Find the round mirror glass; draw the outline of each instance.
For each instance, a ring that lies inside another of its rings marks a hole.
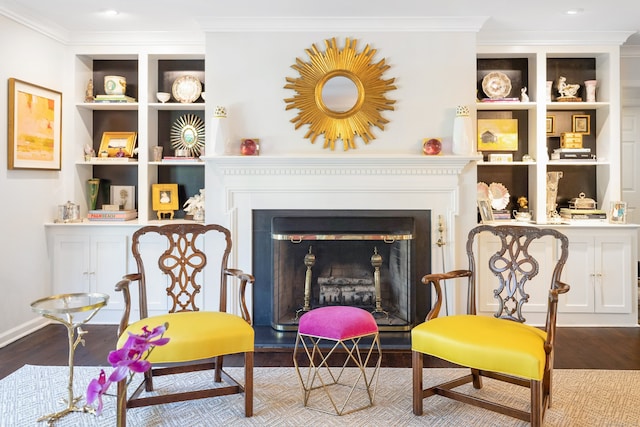
[[[351,110],[356,104],[358,100],[358,89],[355,83],[350,78],[343,76],[334,76],[326,81],[322,89],[322,101],[327,109],[336,113],[342,113]]]

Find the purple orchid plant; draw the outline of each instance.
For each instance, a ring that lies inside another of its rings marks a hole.
[[[99,378],[91,380],[87,388],[86,399],[88,405],[93,404],[97,399],[98,405],[96,412],[97,416],[102,413],[103,405],[102,397],[107,391],[111,384],[123,380],[128,375],[132,376],[136,373],[142,373],[148,371],[151,367],[151,363],[146,360],[155,346],[161,346],[169,343],[169,338],[162,337],[168,327],[167,323],[150,330],[145,325],[141,334],[134,334],[129,331],[129,337],[122,347],[109,353],[108,358],[109,363],[115,368],[108,379],[103,368],[100,372]]]

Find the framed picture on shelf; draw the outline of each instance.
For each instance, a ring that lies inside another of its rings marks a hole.
[[[122,186],[112,185],[110,188],[110,204],[120,206],[120,209],[127,210],[131,210],[135,209],[135,186]]]
[[[626,224],[626,219],[627,203],[623,201],[616,201],[611,203],[611,207],[609,215],[609,223]]]
[[[554,134],[555,132],[555,116],[551,115],[547,115],[549,116],[546,116],[546,133],[549,134]]]
[[[486,223],[494,221],[493,213],[491,205],[491,201],[488,199],[479,199],[477,202],[482,222]]]
[[[165,212],[170,211],[174,211],[179,209],[178,192],[178,184],[152,184],[152,210]]]
[[[136,142],[137,134],[136,132],[104,132],[102,137],[98,155],[102,157],[133,157]]]
[[[477,123],[478,131],[478,151],[517,151],[518,147],[518,123],[517,119],[478,119]]]
[[[581,133],[586,135],[590,134],[590,115],[572,115],[572,133]]]
[[[10,77],[9,82],[8,111],[8,169],[28,169],[61,170],[61,113],[62,93],[16,79]]]

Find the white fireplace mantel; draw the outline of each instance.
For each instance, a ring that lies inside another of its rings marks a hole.
[[[476,222],[475,191],[475,168],[473,164],[481,157],[448,155],[436,156],[406,155],[341,155],[313,156],[203,156],[206,166],[206,222],[224,224],[233,231],[234,251],[231,256],[231,264],[250,272],[252,265],[252,211],[260,209],[285,210],[431,210],[432,230],[437,230],[440,222],[444,224],[444,239],[451,243],[443,250],[432,250],[432,265],[442,265],[442,257],[453,263],[458,258],[456,245],[456,229],[466,230]],[[433,232],[434,243],[440,236]]]

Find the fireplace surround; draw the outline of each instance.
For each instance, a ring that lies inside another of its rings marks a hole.
[[[223,224],[231,230],[234,243],[230,264],[251,272],[267,255],[267,248],[260,246],[254,236],[256,210],[299,211],[353,211],[364,213],[387,211],[429,211],[429,232],[421,233],[429,236],[423,256],[430,257],[429,266],[441,268],[443,260],[452,265],[464,258],[464,248],[457,244],[459,230],[468,230],[476,221],[476,213],[475,198],[475,169],[472,164],[476,157],[446,155],[438,156],[406,155],[330,155],[317,156],[205,156],[207,198],[206,221]],[[272,304],[264,290],[272,286],[262,278],[256,281],[253,294],[248,303],[256,322],[271,328],[271,316],[262,314],[255,308]],[[439,222],[444,224],[444,239],[447,243],[442,249],[436,245]],[[229,306],[235,306],[235,293],[229,293]],[[204,298],[213,301],[217,296],[211,295]],[[451,291],[452,301],[456,301],[456,295]]]

